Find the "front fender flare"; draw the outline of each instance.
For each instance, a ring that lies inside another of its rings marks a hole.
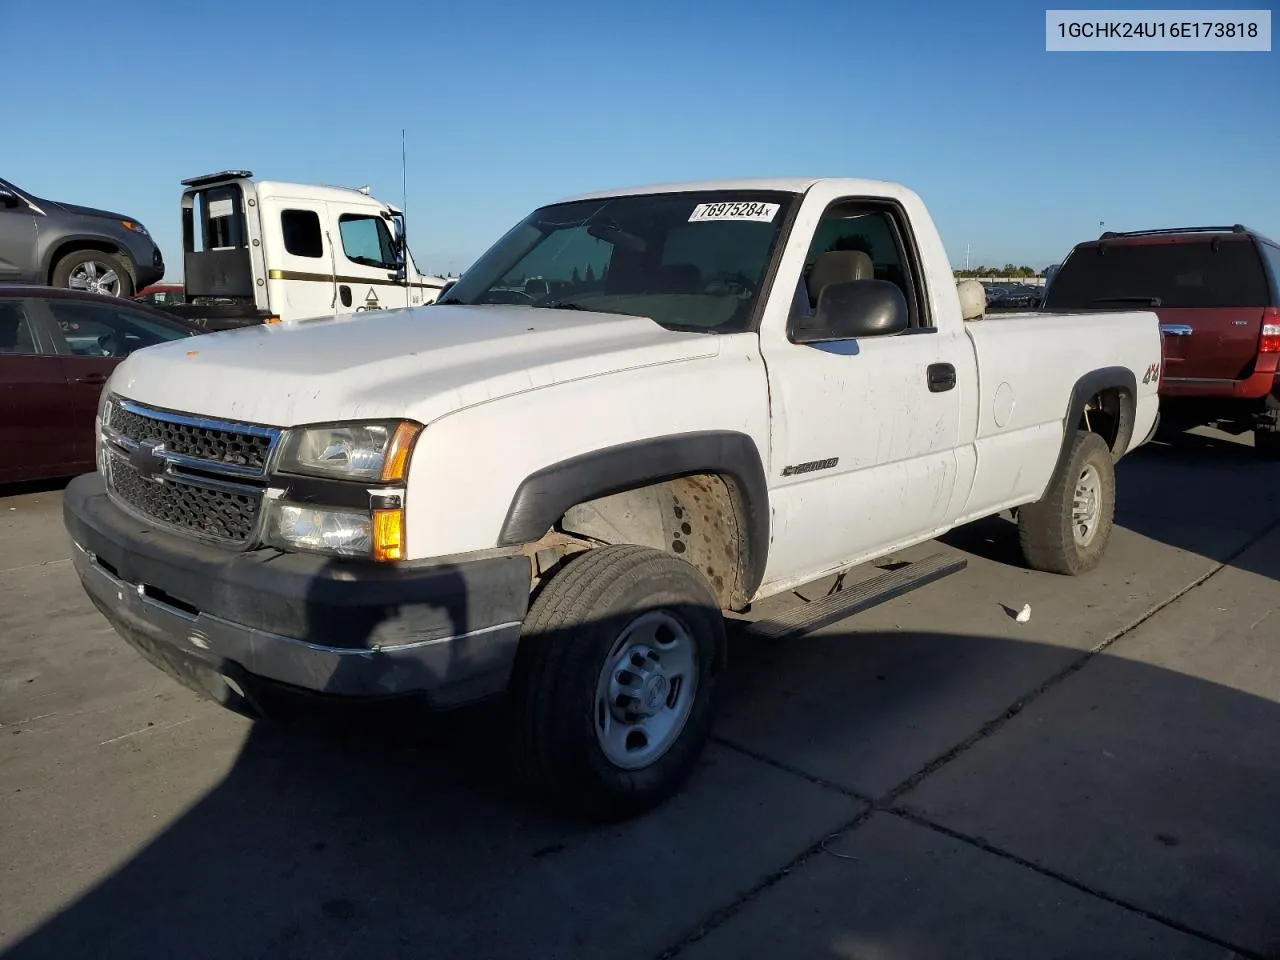
[[[539,540],[572,506],[633,488],[698,473],[715,473],[729,480],[737,511],[748,534],[744,579],[747,596],[753,594],[763,580],[769,540],[769,506],[767,480],[759,450],[750,435],[731,431],[702,431],[641,440],[593,451],[544,467],[522,481],[511,502],[499,536],[499,547],[517,546]]]

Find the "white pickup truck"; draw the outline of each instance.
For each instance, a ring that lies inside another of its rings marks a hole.
[[[1015,508],[1027,564],[1042,571],[1079,575],[1098,563],[1112,531],[1116,460],[1148,439],[1156,418],[1161,341],[1151,312],[981,316],[983,297],[960,297],[939,234],[918,195],[896,184],[850,179],[767,179],[659,186],[580,197],[539,208],[508,232],[432,307],[229,331],[134,352],[109,380],[99,414],[99,472],[75,479],[65,494],[65,517],[84,588],[115,629],[156,664],[235,710],[261,711],[274,690],[350,698],[417,696],[435,710],[506,694],[520,766],[532,784],[575,812],[626,817],[660,802],[685,780],[708,737],[727,651],[724,613],[933,537],[969,521]],[[963,567],[942,555],[873,578],[755,630],[791,637]]]

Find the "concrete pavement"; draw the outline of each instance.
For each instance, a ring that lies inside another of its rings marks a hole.
[[[1280,957],[1280,649],[1275,636],[1280,600],[1280,467],[1258,463],[1243,445],[1209,434],[1144,450],[1120,466],[1121,524],[1103,568],[1074,581],[1020,569],[1010,523],[988,520],[902,556],[957,550],[971,557],[967,572],[801,641],[771,646],[739,640],[731,652],[735,689],[712,750],[684,794],[644,819],[604,829],[561,823],[529,809],[512,796],[491,754],[502,733],[485,714],[422,739],[282,734],[200,701],[131,654],[83,599],[68,563],[57,491],[0,497],[0,947],[16,958],[117,957],[833,957],[878,960],[944,957]],[[1032,621],[1018,625],[1007,612],[1030,602]]]

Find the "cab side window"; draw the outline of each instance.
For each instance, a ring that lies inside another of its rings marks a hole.
[[[286,209],[281,212],[281,231],[286,251],[290,255],[314,259],[323,257],[324,251],[319,216],[314,210]]]
[[[390,233],[384,222],[378,217],[343,214],[339,219],[339,230],[344,253],[348,260],[362,265],[390,269],[397,268],[396,256]]]
[[[817,226],[806,258],[801,282],[796,294],[793,313],[802,315],[815,309],[822,289],[830,283],[867,279],[887,281],[899,287],[907,300],[911,329],[928,329],[931,325],[922,307],[902,216],[898,211],[854,200],[839,202],[828,207]]]

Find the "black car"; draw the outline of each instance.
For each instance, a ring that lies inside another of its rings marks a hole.
[[[1016,284],[1002,289],[989,300],[989,307],[994,310],[1012,310],[1033,309],[1039,307],[1042,299],[1042,287],[1025,284]]]
[[[43,199],[24,191],[0,178],[0,281],[45,285],[130,298],[135,292],[161,279],[165,268],[162,254],[143,225],[127,215]]]

